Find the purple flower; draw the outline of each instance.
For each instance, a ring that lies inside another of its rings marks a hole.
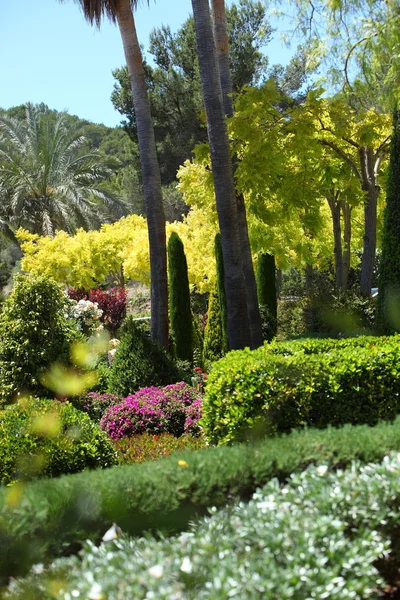
[[[111,438],[116,439],[141,433],[157,434],[162,433],[171,433],[178,437],[185,432],[195,434],[199,432],[197,422],[201,415],[201,396],[198,391],[181,381],[180,383],[169,385],[163,388],[153,387],[142,388],[134,394],[127,397],[120,403],[110,407],[103,416],[100,423],[101,428],[106,431]]]

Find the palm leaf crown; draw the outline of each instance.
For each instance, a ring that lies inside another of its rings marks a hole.
[[[96,151],[85,151],[86,139],[83,135],[77,135],[67,127],[65,113],[56,115],[27,103],[26,108],[26,118],[24,122],[4,117],[0,117],[0,220],[6,221],[12,230],[22,226],[33,232],[51,236],[57,228],[72,232],[78,227],[89,227],[99,225],[97,216],[102,205],[107,204],[112,205],[114,200],[98,189],[97,185],[113,173],[101,160]]]
[[[97,26],[100,26],[103,16],[107,16],[112,22],[115,22],[119,4],[119,0],[73,0],[80,5],[83,11],[85,18],[92,23],[95,22]],[[133,10],[135,9],[139,1],[140,0],[129,0]]]

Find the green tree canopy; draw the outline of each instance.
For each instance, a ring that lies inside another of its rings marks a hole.
[[[176,33],[172,33],[169,26],[164,26],[151,32],[149,49],[154,58],[155,66],[144,65],[149,91],[163,183],[169,183],[175,180],[177,169],[190,156],[195,144],[206,140],[206,131],[204,122],[200,80],[198,67],[195,35],[193,18],[191,16]],[[239,4],[228,8],[227,17],[230,38],[232,78],[235,92],[239,90],[245,85],[256,85],[266,76],[268,61],[260,50],[271,40],[272,30],[266,18],[266,8],[259,0],[240,0]],[[112,95],[112,101],[116,109],[125,117],[124,125],[131,138],[136,141],[136,120],[133,105],[127,68],[124,67],[113,72],[116,81]]]

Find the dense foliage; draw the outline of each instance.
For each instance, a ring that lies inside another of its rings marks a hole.
[[[127,319],[123,327],[121,341],[116,352],[109,379],[109,392],[122,396],[128,396],[141,388],[153,385],[157,386],[167,385],[180,379],[180,373],[170,356],[160,347],[151,340],[149,333],[132,319]]]
[[[110,407],[120,403],[122,398],[114,394],[94,392],[93,391],[88,393],[85,395],[71,398],[71,403],[78,409],[83,411],[88,414],[91,419],[96,422],[100,422],[103,415]]]
[[[271,341],[276,334],[277,330],[277,301],[276,278],[275,260],[273,256],[267,253],[258,256],[256,273],[258,298],[263,327],[263,336],[266,341]]]
[[[40,382],[41,374],[56,361],[68,360],[69,346],[76,334],[65,313],[66,297],[60,285],[45,276],[21,275],[15,278],[13,291],[7,299],[0,319],[0,403],[8,403],[19,394],[28,393],[46,393]]]
[[[177,359],[193,363],[193,333],[187,263],[184,248],[181,239],[177,233],[173,232],[169,238],[168,245],[168,268],[169,290],[169,314],[171,331],[173,339],[174,353]]]
[[[289,343],[274,343],[253,351],[247,349],[230,353],[214,365],[207,383],[202,423],[206,437],[214,443],[226,443],[236,440],[248,439],[249,435],[281,432],[304,426],[325,427],[329,425],[339,426],[346,423],[375,425],[378,421],[392,419],[400,412],[400,398],[399,339],[366,337],[344,340],[307,340]]]
[[[31,482],[23,487],[0,490],[0,572],[3,583],[12,574],[22,574],[30,566],[49,558],[73,551],[86,539],[99,540],[112,523],[116,523],[128,534],[140,536],[150,529],[167,532],[184,530],[195,515],[205,514],[209,506],[225,507],[227,498],[246,499],[260,487],[275,477],[284,482],[295,472],[299,472],[311,464],[348,466],[355,459],[365,462],[382,460],[390,450],[400,451],[400,420],[392,424],[379,424],[374,428],[363,426],[336,429],[303,431],[273,439],[267,439],[254,445],[214,448],[185,453],[158,461],[66,476],[56,479]],[[364,508],[371,506],[366,500]]]
[[[201,394],[183,382],[159,388],[154,386],[141,389],[136,393],[125,398],[122,402],[110,407],[103,416],[100,423],[101,428],[113,439],[118,439],[144,433],[156,434],[165,433],[170,433],[178,437],[184,433],[197,435],[199,431],[198,422],[201,416]]]
[[[400,325],[400,198],[400,112],[398,109],[394,114],[390,156],[389,171],[387,185],[385,216],[379,279],[379,285],[378,306],[380,326],[387,331],[400,331]]]
[[[63,402],[31,398],[22,400],[0,411],[0,484],[8,484],[16,480],[28,480],[38,476],[55,477],[63,474],[77,472],[87,468],[93,469],[112,466],[116,463],[115,453],[111,444],[104,433],[87,416],[67,402]]]
[[[330,472],[327,465],[312,466],[302,473],[293,476],[283,486],[276,478],[255,494],[248,503],[240,503],[220,511],[213,509],[210,516],[191,526],[190,530],[174,538],[158,540],[154,537],[138,540],[125,537],[105,542],[98,547],[92,542],[87,542],[80,558],[60,559],[41,575],[31,574],[27,579],[11,584],[10,598],[23,596],[35,600],[60,597],[67,599],[71,590],[87,596],[93,595],[94,583],[97,592],[105,593],[110,600],[117,600],[122,594],[143,599],[153,596],[160,598],[194,597],[208,599],[234,597],[262,597],[270,600],[296,598],[344,600],[357,598],[378,600],[383,594],[400,559],[396,534],[400,504],[400,457],[398,453],[386,457],[383,463],[363,465],[354,462],[348,471]]]

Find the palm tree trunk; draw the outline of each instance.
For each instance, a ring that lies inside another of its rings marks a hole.
[[[243,348],[251,344],[245,289],[240,250],[240,240],[238,224],[238,215],[233,180],[232,163],[230,153],[229,143],[224,116],[222,93],[216,59],[216,54],[212,31],[209,5],[208,0],[192,0],[196,34],[197,47],[204,103],[206,111],[208,133],[217,209],[223,253],[225,273],[225,286],[227,305],[227,321],[229,344],[231,349]]]
[[[165,218],[162,202],[161,183],[159,166],[157,158],[153,126],[140,47],[137,36],[130,0],[118,0],[116,14],[121,35],[130,78],[137,125],[137,130],[141,163],[150,250],[151,291],[151,331],[152,339],[164,347],[168,347],[168,296],[167,273]]]
[[[257,348],[263,344],[262,325],[258,302],[257,287],[252,258],[251,247],[249,237],[245,203],[243,195],[236,193],[241,256],[245,287],[248,315],[251,338],[251,348]],[[214,37],[216,49],[216,55],[222,89],[224,113],[228,117],[233,117],[232,84],[230,70],[230,61],[225,4],[225,0],[211,0],[214,25]],[[237,157],[233,161],[233,169],[235,173],[237,165]]]

